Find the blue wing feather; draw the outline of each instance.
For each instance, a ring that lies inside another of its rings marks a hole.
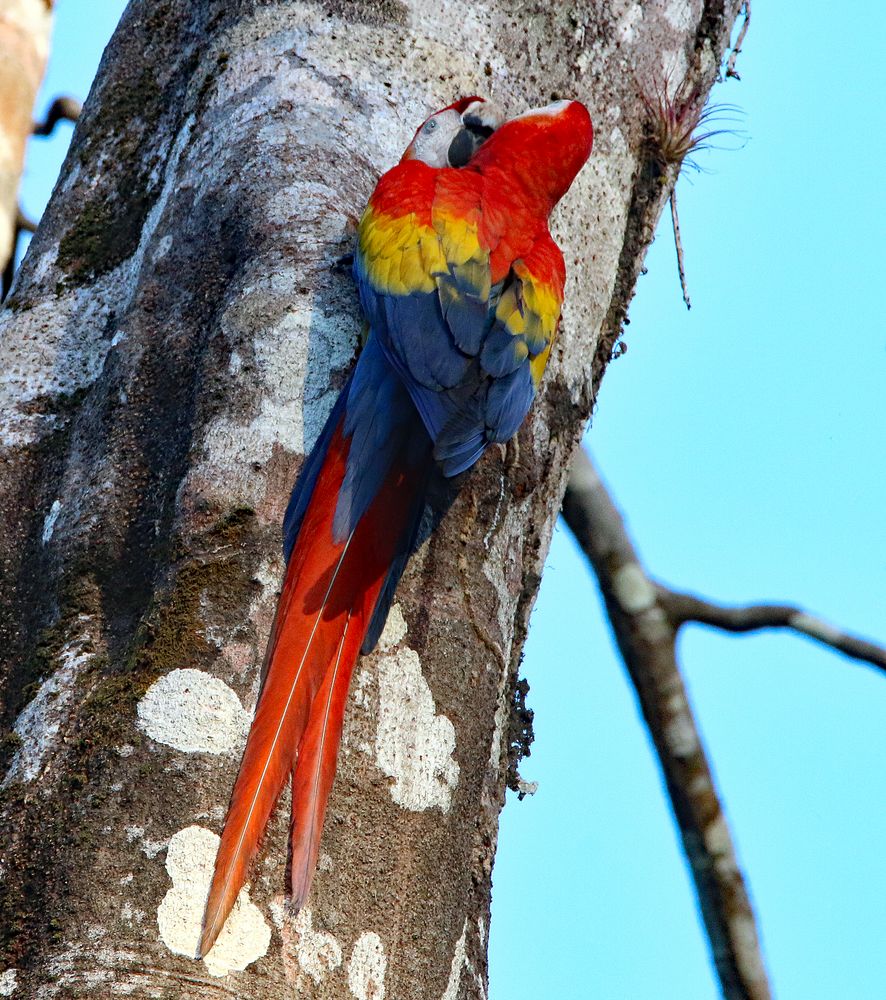
[[[525,346],[523,339],[511,334],[500,322],[496,322],[493,326],[485,340],[480,357],[481,364],[484,370],[495,379],[512,374],[522,364],[528,364],[527,354],[525,350],[519,352],[518,345]]]
[[[434,456],[446,477],[453,477],[467,470],[481,457],[489,443],[486,436],[479,399],[472,408],[456,412],[435,442],[434,449]]]
[[[338,541],[346,538],[372,502],[395,460],[409,454],[412,449],[411,438],[418,434],[423,440],[427,451],[430,447],[430,441],[424,428],[416,425],[412,402],[401,378],[391,365],[373,332],[360,356],[347,392],[345,404],[345,436],[350,438],[345,474],[338,500],[333,525],[333,532]]]
[[[531,406],[536,392],[528,361],[508,375],[492,381],[489,387],[485,414],[486,434],[491,441],[504,442],[516,434]]]
[[[514,335],[495,313],[502,294],[519,278],[514,274],[490,288],[486,271],[485,287],[489,297],[478,296],[479,281],[475,264],[435,275],[436,291],[396,295],[383,292],[371,285],[359,252],[355,257],[354,274],[376,346],[410,398],[434,444],[434,455],[446,477],[458,475],[476,462],[491,442],[505,441],[516,433],[532,403],[535,392],[529,362],[547,343],[528,343],[523,334]]]
[[[462,279],[460,272],[454,268],[450,268],[449,274],[437,276],[437,295],[439,299],[443,318],[449,329],[455,345],[466,354],[474,358],[479,352],[489,325],[490,298],[477,296],[472,285]]]
[[[401,358],[410,376],[422,386],[437,391],[459,385],[470,363],[470,358],[456,346],[451,330],[444,319],[439,300],[435,293],[415,293],[401,296],[383,295],[387,335],[394,352]]]

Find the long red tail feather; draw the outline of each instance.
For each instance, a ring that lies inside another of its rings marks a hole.
[[[337,755],[350,681],[361,640],[355,629],[349,633],[350,619],[346,623],[339,652],[333,667],[328,671],[314,704],[298,756],[297,766],[293,775],[291,831],[291,870],[292,904],[298,910],[307,898],[318,856],[326,806],[336,772]]]
[[[370,507],[345,542],[333,541],[332,524],[349,449],[338,428],[332,439],[287,568],[271,638],[264,681],[222,835],[204,917],[198,957],[208,954],[234,905],[287,776],[293,771],[293,893],[299,907],[307,896],[319,847],[326,804],[333,781],[344,712],[351,675],[387,572],[402,536],[402,527],[416,501],[417,478],[414,473],[393,469]]]

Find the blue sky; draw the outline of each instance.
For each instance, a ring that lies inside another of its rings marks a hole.
[[[741,106],[747,142],[742,149],[698,156],[707,172],[680,179],[680,207],[692,312],[682,305],[668,220],[664,219],[631,310],[627,353],[608,370],[589,444],[623,511],[648,568],[666,582],[722,601],[793,600],[853,630],[886,641],[886,491],[882,389],[886,381],[886,325],[882,316],[884,204],[881,157],[886,131],[881,70],[886,8],[869,0],[853,5],[851,22],[822,1],[794,3],[758,5],[738,66],[743,79],[718,86],[713,99]],[[541,786],[535,798],[509,802],[502,817],[491,930],[491,1000],[554,996],[561,1000],[704,1000],[718,996],[691,890],[648,742],[603,620],[596,590],[565,528],[557,529],[525,653],[537,739],[522,772]],[[738,638],[694,628],[681,640],[681,659],[754,899],[775,994],[782,1000],[880,1000],[886,993],[886,769],[886,679],[798,637],[771,634]],[[38,108],[63,91],[84,98],[123,3],[104,0],[85,18],[66,0],[58,4],[54,52]],[[65,124],[52,139],[32,142],[22,196],[26,212],[38,217],[54,183],[72,129]]]

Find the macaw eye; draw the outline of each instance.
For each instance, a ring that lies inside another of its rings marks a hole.
[[[424,130],[428,133],[433,132],[437,128],[438,122],[434,119],[430,119],[426,124]]]

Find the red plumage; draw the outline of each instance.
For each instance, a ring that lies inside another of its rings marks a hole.
[[[339,425],[330,443],[289,561],[272,634],[265,676],[225,824],[205,912],[198,956],[208,953],[234,905],[280,792],[295,764],[292,803],[292,850],[293,894],[299,907],[308,893],[316,861],[326,804],[335,773],[338,746],[350,679],[377,600],[417,493],[421,466],[412,471],[394,470],[348,539],[335,542],[332,525],[350,446]]]
[[[198,957],[211,950],[236,900],[288,774],[293,773],[291,836],[293,905],[300,907],[307,897],[317,859],[326,805],[333,782],[350,679],[362,646],[373,646],[409,553],[417,541],[426,491],[434,478],[453,477],[470,467],[492,441],[502,441],[514,434],[530,405],[556,330],[565,276],[562,255],[550,236],[546,219],[589,155],[593,132],[587,110],[576,102],[561,102],[509,121],[487,138],[463,169],[438,167],[441,148],[423,146],[428,134],[440,135],[479,102],[467,97],[423,125],[401,163],[381,178],[362,221],[354,272],[371,331],[365,349],[297,482],[285,523],[288,564],[270,641],[258,704],[223,831],[205,913]],[[453,258],[436,259],[450,248]],[[420,149],[432,149],[425,162]]]

